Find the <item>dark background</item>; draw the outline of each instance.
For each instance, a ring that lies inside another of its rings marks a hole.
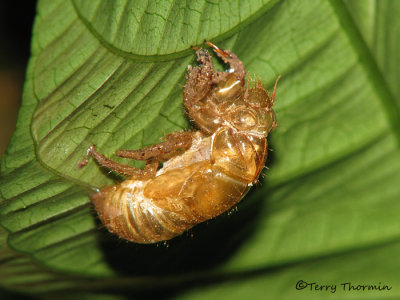
[[[0,5],[0,158],[4,153],[10,138],[15,128],[18,109],[21,101],[22,91],[27,63],[30,55],[30,44],[32,31],[32,27],[36,9],[36,1],[3,1]]]
[[[21,103],[22,91],[27,63],[30,55],[30,45],[32,29],[36,8],[36,1],[3,1],[0,5],[0,158],[4,153],[10,138],[15,128],[18,109]],[[31,299],[31,298],[12,292],[4,290],[0,287],[0,299],[8,300],[9,299]]]

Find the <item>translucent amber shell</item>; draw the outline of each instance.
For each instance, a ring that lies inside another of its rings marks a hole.
[[[232,52],[220,49],[209,43],[223,60],[232,67],[228,72],[215,72],[207,50],[201,49],[196,52],[201,66],[188,68],[187,83],[184,90],[184,104],[190,118],[198,130],[193,132],[177,133],[170,138],[171,142],[142,149],[141,157],[148,162],[156,160],[164,161],[163,167],[153,174],[149,170],[113,186],[105,188],[91,197],[100,218],[108,229],[122,238],[138,243],[153,243],[171,239],[199,223],[219,215],[238,203],[258,178],[266,160],[267,152],[267,135],[276,125],[275,115],[272,109],[275,92],[270,96],[259,81],[250,89],[245,83],[245,70],[241,62]],[[102,165],[119,172],[124,172],[119,165],[108,160],[93,150],[90,154]],[[175,150],[179,148],[186,149],[183,153],[175,154]]]

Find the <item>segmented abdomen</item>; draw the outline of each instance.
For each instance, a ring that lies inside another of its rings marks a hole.
[[[156,177],[146,181],[132,180],[126,180],[118,185],[106,188],[94,195],[92,199],[100,218],[109,230],[128,240],[138,243],[153,243],[171,239],[197,224],[214,217],[224,212],[240,201],[254,178],[258,176],[259,169],[254,167],[264,158],[264,151],[256,151],[252,144],[251,148],[243,146],[245,139],[238,139],[242,143],[237,150],[216,148],[218,140],[230,138],[223,131],[212,136],[214,143],[210,143],[209,138],[195,141],[194,146],[180,157],[172,159]],[[229,167],[235,171],[241,170],[243,176],[232,176]],[[231,162],[226,158],[233,155]],[[203,153],[202,157],[198,158],[198,153]],[[244,154],[243,149],[249,152]],[[256,160],[252,163],[249,159]],[[251,170],[252,174],[248,174]]]

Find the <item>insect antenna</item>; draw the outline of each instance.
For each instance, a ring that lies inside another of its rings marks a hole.
[[[275,82],[274,88],[273,91],[271,98],[274,103],[276,93],[277,85],[278,82],[281,77],[281,75],[279,75]]]

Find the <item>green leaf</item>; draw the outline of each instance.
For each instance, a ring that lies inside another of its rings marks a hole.
[[[398,59],[400,47],[398,39],[400,5],[395,1],[216,1],[58,1],[42,0],[39,4],[33,33],[32,50],[17,127],[1,165],[0,246],[0,276],[3,287],[17,291],[51,298],[63,294],[73,298],[169,296],[192,299],[214,298],[237,299],[249,298],[300,299],[400,297],[395,285],[399,281],[397,257],[400,240],[400,225],[397,213],[400,209],[400,100]],[[92,161],[83,169],[76,168],[90,144],[95,144],[100,151],[121,162],[113,153],[118,149],[136,149],[158,142],[165,134],[190,127],[182,108],[182,90],[187,65],[196,63],[192,46],[202,44],[205,38],[237,54],[243,61],[250,75],[259,77],[270,88],[278,75],[282,75],[277,92],[276,112],[279,126],[270,136],[270,158],[263,182],[253,189],[231,214],[226,214],[203,224],[164,245],[138,245],[121,241],[102,228],[90,203],[89,196],[94,190],[113,183],[113,179]],[[343,291],[341,284],[348,282],[357,285],[388,285],[394,288],[382,291]],[[337,291],[296,290],[295,285],[299,280],[322,285],[337,285]]]

